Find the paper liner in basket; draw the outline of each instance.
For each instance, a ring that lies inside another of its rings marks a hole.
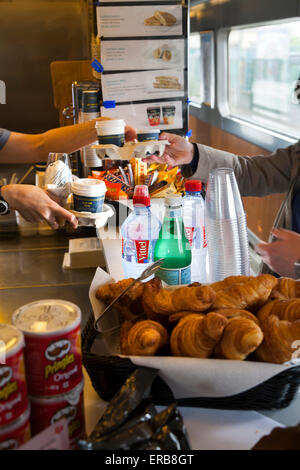
[[[142,356],[127,356],[135,365],[156,368],[160,370],[159,374],[172,390],[176,399],[200,397],[224,397],[234,395],[248,390],[253,387],[290,368],[299,365],[299,361],[293,363],[275,364],[251,361],[238,361],[222,359],[206,359],[165,356],[146,357]],[[106,306],[96,298],[96,291],[98,287],[114,280],[102,269],[98,267],[90,287],[89,296],[95,318],[97,320]],[[119,335],[117,334],[106,338],[101,337],[95,340],[92,352],[99,355],[104,355],[125,357],[120,354]],[[111,321],[113,327],[118,319],[116,312],[111,312]]]

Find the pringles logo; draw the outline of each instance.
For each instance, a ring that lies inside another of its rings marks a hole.
[[[71,348],[71,344],[69,340],[64,339],[51,343],[47,348],[45,352],[45,358],[52,362],[52,364],[48,364],[45,368],[45,377],[46,379],[50,376],[61,370],[64,370],[69,365],[73,363],[75,359],[73,353],[68,354]]]
[[[18,390],[18,385],[16,381],[11,382],[11,377],[12,379],[13,372],[11,368],[7,366],[4,366],[0,367],[0,400],[7,400],[10,395]]]

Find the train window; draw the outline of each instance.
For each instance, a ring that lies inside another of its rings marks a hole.
[[[297,101],[294,90],[300,75],[300,20],[295,20],[288,22],[284,22],[261,26],[232,29],[229,34],[228,43],[228,104],[230,115],[253,123],[279,133],[299,138],[300,106]]]
[[[201,37],[199,33],[191,33],[189,37],[189,75],[188,73],[189,81],[189,95],[190,99],[194,104],[201,105],[203,101],[203,80],[201,80],[202,75],[203,77],[202,64],[200,58],[200,45]]]
[[[214,94],[215,83],[214,78],[215,74],[214,67],[214,31],[202,31],[199,33],[193,33],[190,35],[189,46],[189,93],[191,101],[195,104],[200,104],[204,103],[212,108],[214,107],[214,100],[215,98]]]

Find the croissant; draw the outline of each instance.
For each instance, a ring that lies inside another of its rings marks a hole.
[[[209,285],[215,290],[216,293],[220,290],[226,289],[234,284],[246,282],[252,278],[252,276],[248,276],[238,275],[236,276],[229,276],[221,281],[215,282]]]
[[[252,277],[244,283],[233,284],[233,285],[223,290],[218,291],[216,294],[216,299],[212,306],[212,310],[228,308],[235,308],[249,310],[255,310],[265,303],[269,297],[272,290],[277,285],[277,280],[273,275],[263,274],[256,277]]]
[[[272,291],[270,297],[275,299],[286,298],[299,298],[300,296],[300,280],[297,280],[289,278],[284,277],[278,279],[278,283]]]
[[[265,319],[261,326],[264,336],[264,340],[255,353],[259,360],[266,362],[277,363],[283,363],[291,360],[298,346],[297,342],[300,338],[300,319],[293,322],[281,320],[275,315],[271,315]]]
[[[212,288],[207,285],[193,286],[190,287],[186,286],[173,290],[165,289],[157,289],[156,286],[146,285],[143,294],[143,303],[145,311],[150,318],[153,314],[168,315],[181,311],[188,311],[201,312],[207,310],[213,303],[216,297],[216,294]]]
[[[243,360],[251,353],[256,350],[263,340],[263,333],[260,327],[253,321],[247,318],[239,317],[234,317],[229,320],[227,326],[225,327],[223,335],[220,341],[215,348],[214,355],[217,358],[221,358],[235,360]]]
[[[115,306],[123,315],[125,319],[135,319],[137,315],[139,316],[144,313],[142,299],[144,289],[146,284],[142,282],[138,281],[119,299]],[[96,291],[96,297],[107,305],[108,305],[132,283],[134,279],[133,278],[129,278],[113,283],[109,283],[99,287]],[[161,282],[159,278],[155,278],[147,282],[150,285],[154,285],[158,288],[161,288]]]
[[[294,298],[296,299],[287,299],[279,300],[279,299],[267,302],[257,313],[257,317],[261,323],[265,321],[265,319],[271,315],[276,315],[280,320],[284,320],[288,321],[293,322],[300,319],[300,299]]]
[[[248,311],[239,309],[221,309],[214,312],[224,316],[228,319],[230,319],[236,317],[240,317],[248,319],[259,325],[259,321],[258,319],[255,315]]]
[[[153,356],[160,350],[166,346],[168,342],[168,334],[166,329],[159,323],[151,320],[144,320],[138,322],[133,325],[128,324],[132,322],[125,322],[122,326],[120,338],[121,352],[122,354],[131,355]]]
[[[210,313],[206,315],[200,314],[194,314],[188,315],[182,318],[171,333],[170,342],[171,351],[174,356],[186,356],[191,357],[206,358],[210,357],[216,345],[220,339],[223,333],[223,331],[228,321],[225,317],[216,313]]]

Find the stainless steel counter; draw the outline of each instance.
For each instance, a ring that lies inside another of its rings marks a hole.
[[[0,322],[10,322],[12,314],[17,308],[31,301],[48,298],[56,298],[72,301],[80,307],[82,312],[82,326],[83,328],[91,312],[91,308],[88,295],[89,287],[95,272],[95,268],[83,269],[63,270],[62,266],[64,253],[68,250],[68,236],[63,232],[57,232],[53,235],[47,236],[21,237],[16,233],[0,233]]]

